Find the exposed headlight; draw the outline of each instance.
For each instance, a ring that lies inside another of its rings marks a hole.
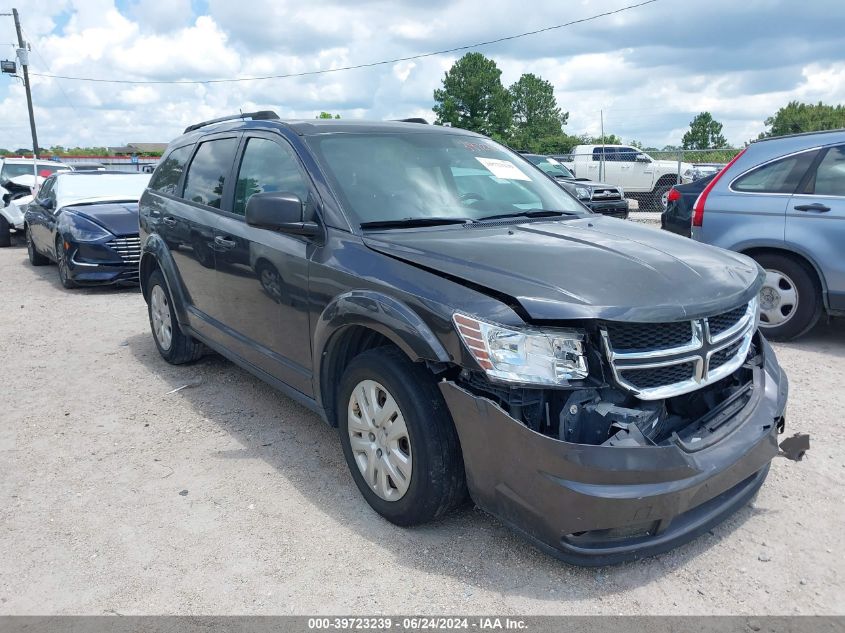
[[[624,188],[621,186],[617,186],[618,192],[619,190],[620,197],[624,198],[625,196]]]
[[[111,234],[103,228],[96,224],[84,218],[77,216],[73,216],[68,223],[66,231],[75,241],[84,242],[96,241],[110,236]]]
[[[571,380],[585,379],[588,375],[587,363],[584,349],[584,333],[577,330],[552,329],[544,330],[517,330],[486,322],[462,314],[454,313],[453,318],[454,324],[468,350],[490,378],[513,383],[548,385],[562,385]]]
[[[591,193],[589,189],[581,186],[575,186],[575,190],[577,198],[584,200],[590,200],[591,196]]]
[[[682,179],[688,180],[692,180],[695,178],[696,174],[696,170],[693,168],[688,168],[681,175]]]

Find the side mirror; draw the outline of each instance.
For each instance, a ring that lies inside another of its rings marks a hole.
[[[320,233],[319,225],[310,218],[305,217],[305,206],[300,198],[295,194],[288,192],[266,192],[252,195],[247,202],[245,218],[248,225],[290,234],[314,237]]]
[[[48,211],[54,210],[54,201],[50,198],[45,198],[38,201],[39,206]]]
[[[635,158],[635,161],[638,162],[648,163],[652,160],[646,155],[642,153],[638,153]]]

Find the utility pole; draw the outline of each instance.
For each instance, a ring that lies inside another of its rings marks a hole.
[[[603,121],[603,110],[604,109],[600,110],[601,124],[601,137],[602,149],[600,167],[600,173],[599,180],[604,182],[605,162],[605,139]]]
[[[12,9],[17,35],[19,48],[18,51],[18,57],[23,69],[23,78],[27,100],[34,155],[34,168],[35,162],[39,157],[39,147],[37,137],[32,99],[28,71],[28,53],[23,39],[19,16],[17,9]]]

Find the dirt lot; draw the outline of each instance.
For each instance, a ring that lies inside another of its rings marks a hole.
[[[0,250],[0,365],[3,374],[0,413],[0,614],[150,614],[342,613],[699,614],[845,614],[843,552],[845,449],[845,325],[823,325],[799,343],[775,346],[793,384],[786,430],[810,432],[813,444],[807,459],[798,463],[779,458],[756,501],[708,535],[672,553],[642,562],[595,570],[573,568],[541,554],[486,514],[470,507],[437,524],[410,530],[396,528],[377,517],[362,500],[348,473],[336,434],[314,415],[222,358],[210,355],[192,367],[171,367],[159,358],[148,330],[145,304],[136,290],[62,290],[54,267],[30,268],[23,246]]]

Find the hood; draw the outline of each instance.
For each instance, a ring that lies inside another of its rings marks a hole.
[[[532,222],[484,227],[386,231],[364,236],[365,244],[376,251],[447,276],[514,298],[531,320],[542,321],[589,318],[649,322],[691,319],[726,311],[752,299],[762,285],[764,274],[754,261],[741,255],[706,245],[667,232],[625,221],[595,216],[570,220]]]
[[[103,227],[116,236],[130,235],[137,235],[139,231],[138,203],[101,203],[95,204],[64,207],[64,210],[85,218]]]
[[[675,160],[654,160],[651,164],[654,167],[658,168],[662,171],[666,170],[676,172],[678,168],[678,162]],[[693,165],[691,163],[681,162],[680,169],[681,174],[683,174],[687,171],[693,169]]]
[[[593,189],[597,188],[604,189],[618,189],[618,186],[594,181],[586,178],[581,179],[577,178],[554,177],[561,184],[565,183],[580,186],[584,186]]]

